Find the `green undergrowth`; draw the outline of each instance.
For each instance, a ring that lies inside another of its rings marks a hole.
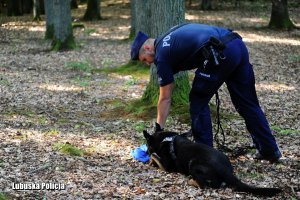
[[[122,75],[131,75],[136,78],[139,79],[148,79],[149,77],[149,71],[150,67],[140,62],[136,61],[129,61],[128,63],[119,67],[105,67],[102,69],[96,69],[92,71],[95,72],[101,72],[112,73],[116,73]]]
[[[149,77],[149,66],[143,64],[143,63],[136,61],[130,61],[126,64],[118,67],[112,67],[112,61],[106,60],[101,63],[103,67],[101,69],[93,67],[88,61],[82,62],[70,62],[65,65],[67,69],[76,71],[81,72],[88,74],[97,73],[115,73],[121,75],[130,75],[134,77],[136,79],[148,79]]]
[[[101,117],[106,119],[127,118],[146,120],[150,120],[154,118],[156,115],[156,106],[152,105],[146,104],[140,100],[125,101],[121,99],[113,99],[115,100],[110,100],[105,102],[105,104],[111,105],[111,109],[104,113],[101,113]]]

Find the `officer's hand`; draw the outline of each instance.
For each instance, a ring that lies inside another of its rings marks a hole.
[[[162,129],[161,126],[157,123],[155,123],[155,125],[154,132],[157,133],[155,132],[160,132],[164,131],[163,127]]]

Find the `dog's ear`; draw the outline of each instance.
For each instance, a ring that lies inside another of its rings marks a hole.
[[[145,138],[147,141],[151,139],[152,136],[145,130],[143,130],[143,134]]]

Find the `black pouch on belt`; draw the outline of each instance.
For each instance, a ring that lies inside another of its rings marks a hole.
[[[214,37],[210,37],[210,38],[206,45],[201,49],[203,57],[204,55],[205,60],[203,66],[204,68],[209,65],[218,66],[220,63],[220,59],[224,59],[226,58],[222,55],[222,51],[227,47],[220,40]]]

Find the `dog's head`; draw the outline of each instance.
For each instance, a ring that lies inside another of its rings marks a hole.
[[[146,140],[147,145],[149,154],[158,153],[162,142],[165,138],[170,137],[176,136],[178,134],[174,132],[161,131],[163,132],[155,132],[155,133],[151,135],[145,130],[144,129],[143,133]]]

